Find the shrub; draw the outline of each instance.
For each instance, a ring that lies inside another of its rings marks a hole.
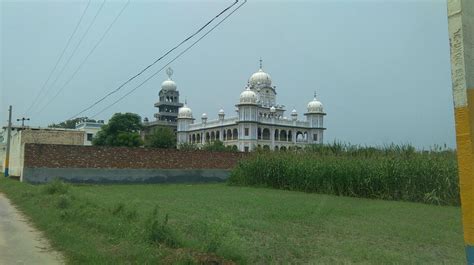
[[[180,143],[178,149],[184,151],[192,151],[197,150],[199,149],[197,145],[196,144],[188,143]]]
[[[57,205],[56,203],[57,208],[61,209],[65,209],[69,207],[71,203],[71,199],[68,195],[64,194],[60,194],[58,198]]]
[[[57,178],[52,181],[48,183],[43,186],[43,192],[47,194],[66,194],[68,191],[70,187],[70,185],[65,183]]]
[[[147,221],[147,231],[149,240],[154,243],[160,243],[172,248],[176,248],[180,246],[180,244],[176,234],[168,225],[168,214],[166,214],[163,220],[159,220],[158,212],[158,208],[156,206],[152,213],[149,217]]]
[[[236,152],[237,150],[235,147],[231,146],[225,146],[223,142],[218,140],[217,140],[210,143],[205,144],[202,148],[203,150],[210,151],[229,152]]]

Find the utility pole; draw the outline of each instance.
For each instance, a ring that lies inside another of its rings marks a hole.
[[[9,176],[9,167],[10,149],[11,132],[12,122],[12,107],[10,104],[9,109],[9,115],[7,131],[7,141],[6,152],[5,161],[4,176],[7,177]]]
[[[17,119],[17,121],[21,121],[22,123],[22,127],[24,127],[24,125],[25,121],[29,121],[31,119],[29,118],[22,117],[21,119]]]
[[[452,85],[455,113],[456,138],[457,146],[457,153],[459,173],[462,218],[466,256],[468,265],[474,265],[474,0],[448,0],[448,23],[450,46],[451,62]]]

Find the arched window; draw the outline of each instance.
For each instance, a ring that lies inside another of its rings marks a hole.
[[[262,139],[262,131],[260,127],[259,127],[257,131],[257,133],[258,137],[257,137],[259,140]]]
[[[208,143],[210,142],[210,137],[211,139],[209,132],[205,132],[207,133],[204,135],[206,135],[205,142]]]
[[[227,132],[227,140],[232,140],[233,138],[232,137],[232,133],[231,129],[228,129]]]
[[[274,138],[277,142],[279,138],[279,130],[277,129],[275,129],[274,134]]]
[[[278,140],[283,141],[287,141],[287,134],[286,130],[281,130],[280,133],[280,139]]]
[[[215,134],[216,140],[220,140],[220,132],[218,131],[217,130]]]
[[[270,130],[268,128],[264,128],[262,132],[262,139],[265,140],[270,140]]]
[[[215,139],[215,133],[213,130],[211,133],[211,141],[214,141]]]
[[[296,134],[296,141],[299,142],[303,142],[304,140],[304,136],[302,132],[301,131],[297,131]]]
[[[233,140],[239,139],[238,138],[238,130],[239,129],[235,128],[233,130],[232,137],[233,135]]]
[[[292,132],[290,129],[288,132],[288,141],[291,142],[293,141],[292,136]]]

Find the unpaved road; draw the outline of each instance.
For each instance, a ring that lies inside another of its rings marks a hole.
[[[20,213],[2,193],[0,193],[0,264],[4,265],[29,264],[45,264],[49,265],[60,264],[64,264],[62,256],[57,252],[52,250],[47,242],[38,231],[26,222],[26,218]]]

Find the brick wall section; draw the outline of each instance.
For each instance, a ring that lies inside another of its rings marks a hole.
[[[183,151],[168,149],[140,148],[116,147],[83,146],[65,145],[34,144],[25,144],[24,163],[24,168],[108,168],[131,169],[230,169],[234,167],[240,159],[247,155],[244,153],[219,152],[197,151]]]

